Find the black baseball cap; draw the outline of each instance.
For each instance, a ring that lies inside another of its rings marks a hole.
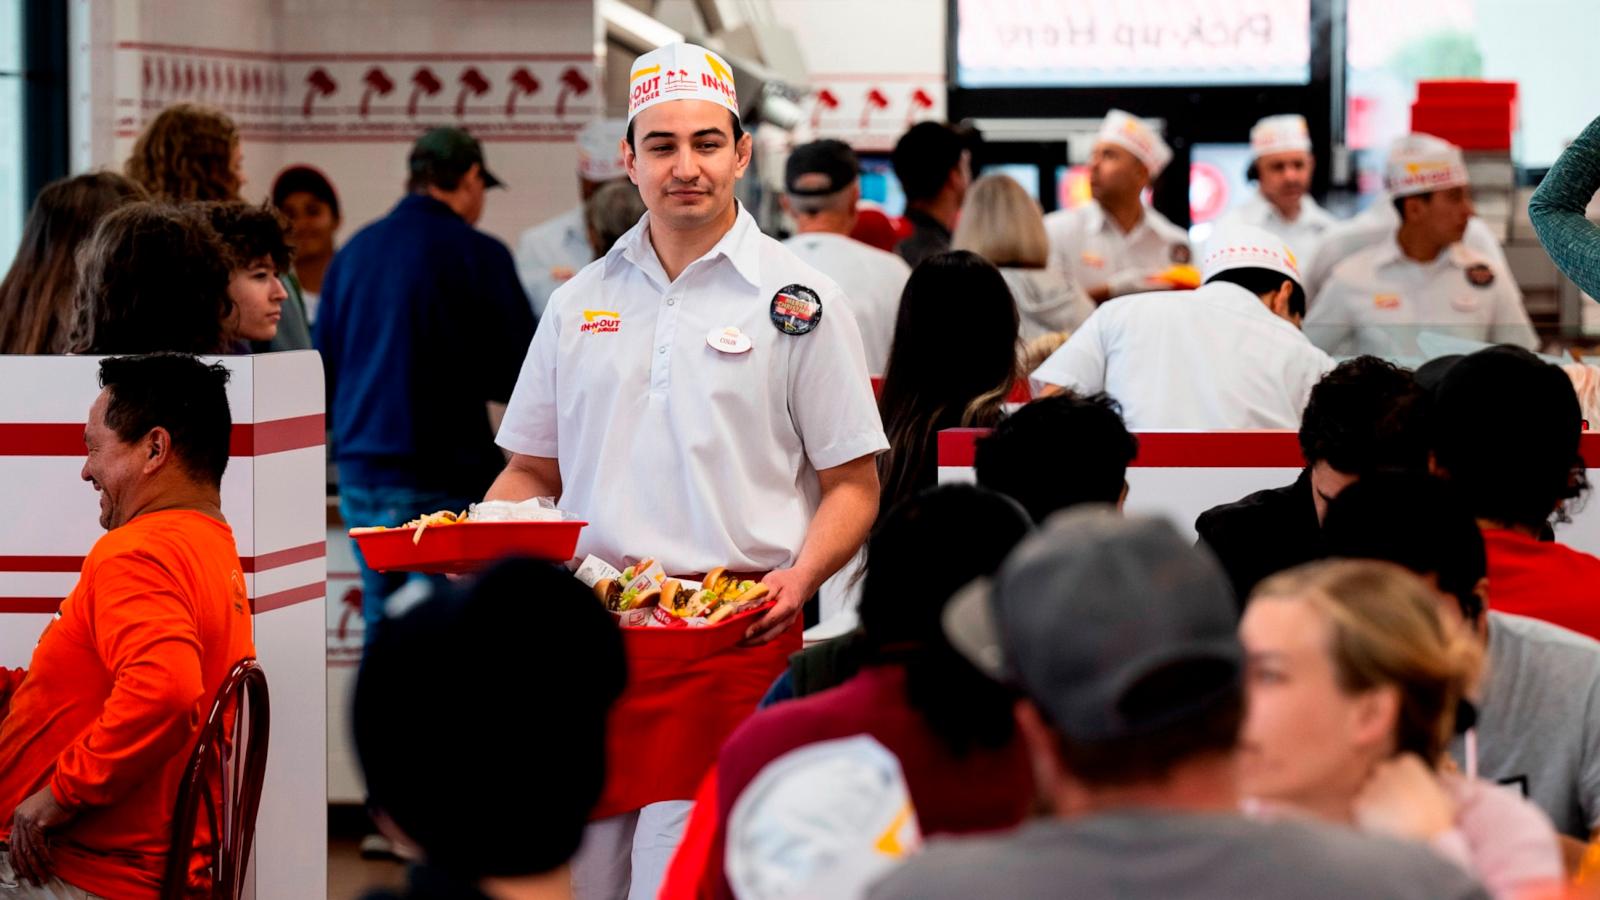
[[[1080,506],[1058,513],[1014,550],[992,578],[977,579],[955,595],[945,609],[942,627],[951,644],[980,670],[1027,693],[1061,735],[1076,741],[1097,742],[1138,737],[1200,713],[1238,690],[1243,670],[1243,651],[1237,635],[1237,607],[1229,581],[1215,558],[1182,537],[1164,518],[1122,516],[1112,506]],[[1205,684],[1179,696],[1149,697],[1151,680],[1177,669],[1196,673]]]
[[[859,160],[850,146],[838,140],[826,139],[801,145],[791,152],[786,163],[785,188],[789,194],[799,196],[825,196],[845,189],[859,177]]]
[[[463,129],[451,127],[431,129],[416,140],[409,156],[409,166],[412,177],[433,180],[435,176],[443,176],[450,181],[459,178],[474,164],[479,165],[486,188],[505,187],[504,183],[487,168],[480,142]]]

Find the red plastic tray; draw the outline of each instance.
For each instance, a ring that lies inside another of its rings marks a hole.
[[[418,541],[413,542],[414,528],[377,529],[351,528],[350,535],[357,543],[368,566],[377,571],[406,571],[447,574],[475,571],[505,556],[523,556],[555,562],[566,562],[574,556],[580,531],[588,523],[581,521],[554,521],[550,522],[468,522],[426,527]]]

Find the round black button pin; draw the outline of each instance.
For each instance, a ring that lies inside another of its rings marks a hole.
[[[822,301],[815,291],[803,285],[791,284],[779,290],[772,299],[770,309],[770,318],[775,327],[784,334],[796,336],[807,334],[814,330],[822,319],[823,309]]]

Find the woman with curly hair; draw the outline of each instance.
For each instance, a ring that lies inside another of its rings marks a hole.
[[[237,128],[230,118],[218,110],[190,103],[178,103],[166,108],[151,121],[136,141],[126,165],[126,175],[144,186],[155,198],[173,201],[221,201],[238,199],[244,182],[241,147]]]
[[[71,334],[78,283],[77,251],[106,213],[147,197],[142,186],[114,172],[97,172],[54,181],[41,190],[28,217],[14,262],[0,286],[0,354],[47,354],[64,352]]]
[[[77,321],[70,351],[104,356],[169,351],[211,355],[228,350],[223,323],[234,313],[228,291],[230,276],[227,252],[211,225],[194,209],[153,202],[137,202],[105,215],[79,253],[80,270]]]

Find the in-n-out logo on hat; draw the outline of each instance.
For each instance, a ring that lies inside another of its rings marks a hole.
[[[738,116],[739,108],[732,68],[716,53],[692,44],[678,43],[665,46],[640,56],[631,68],[628,117],[630,121],[641,111],[662,102],[690,99],[718,103]]]

